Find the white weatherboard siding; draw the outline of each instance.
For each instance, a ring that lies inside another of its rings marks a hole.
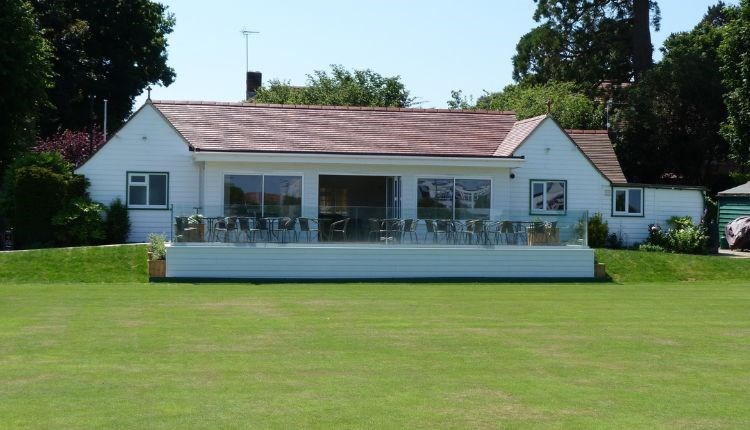
[[[648,235],[648,225],[655,223],[666,229],[666,220],[673,216],[691,216],[695,223],[699,222],[703,214],[703,195],[700,190],[688,189],[644,188],[644,216],[638,217],[612,216],[612,190],[610,182],[596,169],[567,136],[552,120],[546,119],[514,154],[525,156],[526,162],[523,166],[513,170],[515,178],[510,181],[510,197],[511,215],[537,217],[530,214],[530,180],[567,180],[567,212],[588,211],[590,216],[597,212],[602,214],[604,219],[608,224],[610,233],[617,233],[627,246],[645,241]],[[545,216],[554,219],[555,215]]]
[[[663,229],[667,228],[667,220],[673,216],[690,216],[696,224],[702,219],[704,207],[703,194],[700,190],[685,189],[644,188],[644,216],[638,217],[609,216],[611,212],[611,206],[602,210],[609,227],[609,232],[618,234],[623,240],[625,244],[630,245],[646,241],[648,235],[648,226],[652,224],[659,224]]]
[[[76,170],[76,173],[85,175],[91,183],[89,190],[92,199],[107,205],[118,196],[125,203],[127,184],[127,172],[169,172],[169,190],[168,203],[177,206],[193,207],[198,206],[199,194],[199,173],[198,164],[194,162],[186,143],[151,105],[146,104],[90,160]],[[146,240],[148,233],[163,233],[169,237],[172,222],[170,210],[155,210],[129,209],[131,224],[129,241],[141,242]]]
[[[169,246],[167,252],[167,277],[184,278],[305,279],[384,279],[419,278],[593,278],[594,253],[592,249],[581,247],[437,247],[345,245],[311,246],[288,244],[284,245],[228,245],[209,245]]]
[[[559,127],[550,119],[546,119],[514,154],[525,156],[527,164],[514,170],[515,178],[511,180],[510,206],[515,215],[530,215],[530,180],[567,180],[567,212],[579,212],[583,211],[609,213],[602,210],[602,206],[608,208],[610,183],[591,163]]]

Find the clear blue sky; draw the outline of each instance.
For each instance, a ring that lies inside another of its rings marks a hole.
[[[161,0],[176,17],[176,25],[168,40],[168,64],[175,69],[177,78],[169,87],[155,87],[151,94],[153,99],[239,101],[244,97],[245,41],[240,31],[244,28],[261,32],[250,36],[249,69],[263,72],[263,82],[276,78],[289,81],[294,85],[304,85],[308,73],[320,69],[329,70],[329,64],[340,64],[349,69],[370,69],[385,76],[399,76],[412,95],[422,102],[421,107],[445,107],[451,90],[458,89],[475,97],[486,91],[498,91],[511,82],[511,61],[517,41],[536,24],[531,17],[536,4],[531,0],[475,1],[411,0],[346,1],[338,0],[250,1],[234,0]],[[670,33],[690,30],[716,0],[658,0],[662,13],[661,32],[651,32],[656,57],[664,40]],[[135,109],[145,101],[145,94],[137,98]]]

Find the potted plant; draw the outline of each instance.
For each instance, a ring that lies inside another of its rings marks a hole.
[[[191,242],[202,242],[204,239],[205,228],[204,225],[204,216],[198,213],[188,216],[188,223],[189,227],[186,231],[186,241]]]
[[[149,241],[148,248],[149,277],[152,278],[166,277],[166,237],[160,234],[150,233],[148,236]]]
[[[532,222],[531,226],[528,229],[528,244],[532,246],[537,245],[543,245],[547,244],[546,222],[539,218],[535,218]]]

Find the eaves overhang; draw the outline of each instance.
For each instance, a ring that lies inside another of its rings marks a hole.
[[[427,156],[384,154],[349,154],[254,152],[204,151],[193,151],[193,157],[195,161],[217,162],[243,162],[262,163],[295,164],[307,163],[333,165],[350,165],[354,164],[367,165],[416,166],[460,167],[505,168],[517,168],[523,166],[525,160],[523,156],[500,157],[452,156]]]

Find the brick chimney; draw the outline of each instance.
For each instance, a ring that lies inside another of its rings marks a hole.
[[[257,93],[258,88],[260,88],[262,84],[262,73],[257,71],[247,71],[246,74],[246,100],[250,100],[254,99]]]

